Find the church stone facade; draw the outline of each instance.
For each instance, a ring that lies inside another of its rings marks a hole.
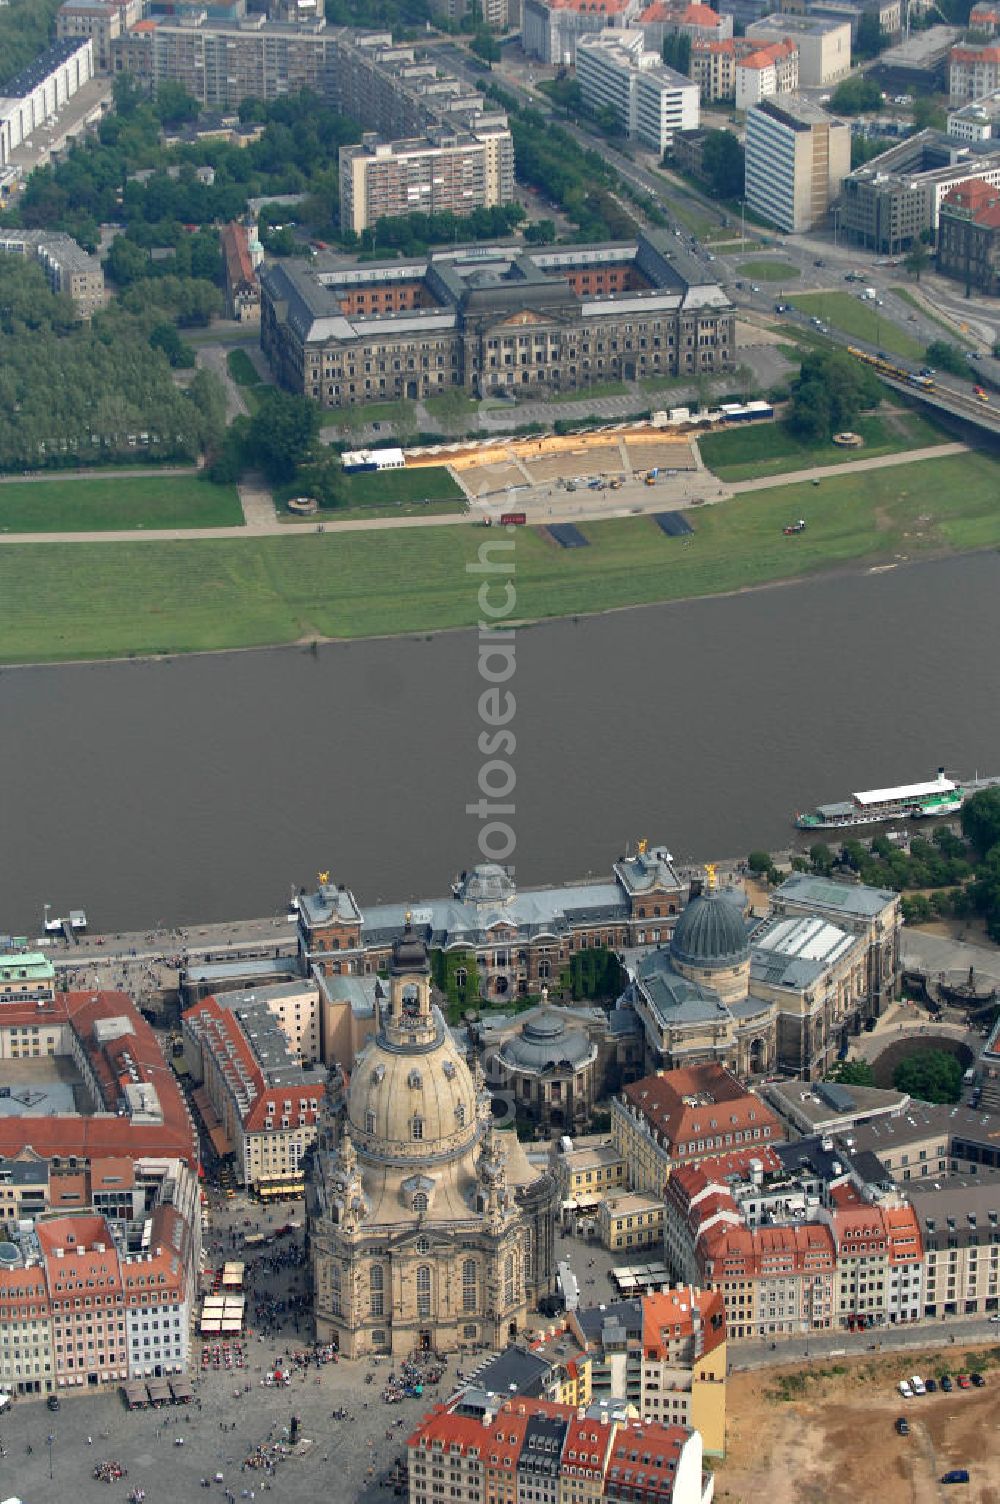
[[[427,949],[409,923],[393,947],[388,997],[379,1001],[375,1035],[358,1055],[346,1093],[333,1094],[317,1150],[309,1190],[309,1226],[317,1340],[336,1341],[345,1357],[384,1353],[402,1357],[420,1349],[448,1350],[477,1343],[502,1347],[523,1329],[528,1311],[552,1288],[558,1188],[552,1172],[531,1165],[513,1134],[495,1130],[482,1072],[471,1071],[432,1000]]]

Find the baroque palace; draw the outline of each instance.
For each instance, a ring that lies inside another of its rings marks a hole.
[[[735,360],[735,310],[716,278],[664,232],[646,229],[634,241],[528,249],[518,244],[462,247],[421,257],[355,265],[326,252],[307,264],[291,260],[262,269],[261,345],[280,383],[329,407],[393,399],[424,399],[457,388],[475,397],[529,391],[540,396],[587,388],[591,383],[730,370]]]

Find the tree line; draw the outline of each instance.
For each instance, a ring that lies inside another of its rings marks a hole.
[[[164,320],[151,308],[138,317],[113,308],[96,315],[89,326],[78,322],[70,299],[51,293],[40,268],[20,256],[0,255],[0,467],[9,470],[87,465],[140,456],[164,460],[189,460],[220,440],[225,420],[224,392],[215,377],[199,370],[184,391],[171,378],[171,353],[183,363],[185,351],[163,348],[164,334],[151,344],[151,335]]]

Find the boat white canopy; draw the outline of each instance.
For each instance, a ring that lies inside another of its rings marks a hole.
[[[933,780],[908,786],[853,793],[852,797],[856,804],[864,808],[892,803],[903,803],[931,796],[956,792],[957,784],[941,775]]]

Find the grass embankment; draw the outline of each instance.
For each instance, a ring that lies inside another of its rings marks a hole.
[[[920,301],[909,289],[901,286],[893,286],[888,290],[913,309],[921,316],[937,324],[949,337],[953,341],[959,340],[961,335],[956,323],[949,321],[940,315],[925,303]]]
[[[875,415],[858,419],[853,428],[866,441],[861,449],[842,448],[830,442],[816,443],[798,437],[782,422],[713,433],[699,440],[699,447],[706,466],[721,479],[728,481],[750,480],[812,467],[841,464],[849,461],[902,452],[947,442],[947,436],[917,413],[904,413],[890,419]]]
[[[0,532],[77,532],[241,526],[244,520],[236,486],[214,486],[193,475],[155,476],[121,473],[117,475],[80,479],[70,477],[48,480],[8,482],[0,485]]]
[[[505,541],[470,524],[444,527],[162,543],[29,544],[0,547],[0,654],[8,662],[234,648],[327,636],[346,638],[471,626],[479,620],[475,578],[466,571],[482,546]],[[694,539],[667,538],[648,516],[582,525],[592,547],[562,551],[532,528],[517,532],[515,558],[518,618],[539,619],[729,591],[871,560],[999,545],[1000,523],[996,502],[1000,470],[990,457],[976,452],[800,485],[770,488],[696,513]],[[798,515],[808,519],[808,530],[797,537],[783,537],[782,525]]]
[[[259,409],[263,392],[267,388],[249,354],[244,349],[238,348],[229,351],[226,357],[227,369],[231,378],[240,390],[240,394],[249,414],[253,416]]]
[[[835,292],[796,294],[789,299],[795,308],[808,315],[817,317],[848,336],[852,336],[880,349],[907,359],[920,361],[924,354],[924,346],[912,336],[901,329],[880,310],[857,296],[844,292]]]
[[[800,269],[794,264],[779,260],[753,260],[737,265],[737,271],[743,277],[758,281],[780,284],[798,279],[800,275]]]
[[[291,497],[301,494],[301,484],[293,483],[282,488],[276,496],[277,511],[291,526],[304,523],[313,528],[326,521],[418,515],[463,512],[466,504],[464,492],[444,466],[427,466],[409,469],[374,472],[360,472],[343,477],[344,504],[336,508],[324,509],[317,515],[307,519],[296,518],[285,510],[284,503]]]

